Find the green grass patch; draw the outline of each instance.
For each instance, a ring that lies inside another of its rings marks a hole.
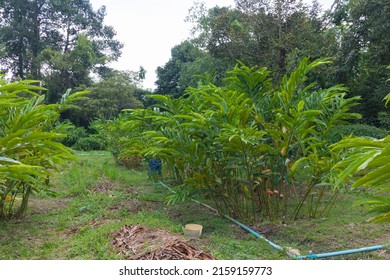
[[[0,259],[74,259],[78,260],[91,259],[122,259],[112,248],[113,234],[125,225],[140,225],[154,229],[163,229],[176,234],[182,234],[182,227],[188,223],[202,224],[204,228],[201,238],[195,241],[196,245],[220,259],[288,259],[287,254],[275,250],[267,243],[254,237],[231,222],[199,204],[188,202],[175,205],[165,205],[164,198],[169,194],[168,190],[148,179],[146,172],[128,170],[117,166],[109,153],[105,152],[77,153],[80,160],[61,172],[51,181],[58,196],[53,197],[36,196],[31,199],[28,215],[21,220],[0,221]],[[367,218],[359,207],[351,207],[354,202],[360,198],[358,193],[342,194],[327,218],[315,220],[303,219],[286,225],[280,224],[258,224],[250,226],[273,242],[282,246],[299,249],[301,254],[326,252],[356,248],[389,243],[390,237],[387,224],[364,223]],[[390,259],[389,252],[382,250],[373,252],[337,257],[337,259]]]

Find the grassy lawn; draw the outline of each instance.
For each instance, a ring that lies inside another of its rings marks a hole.
[[[211,211],[193,202],[167,206],[163,199],[170,193],[166,189],[150,181],[144,171],[130,171],[117,166],[109,153],[105,152],[79,153],[79,162],[70,164],[68,168],[51,180],[58,195],[54,197],[32,197],[28,215],[21,220],[0,221],[0,259],[123,259],[124,257],[115,251],[112,244],[114,234],[124,226],[140,225],[153,229],[162,229],[182,236],[182,227],[188,223],[202,224],[204,228],[201,238],[191,243],[218,259],[288,259],[287,254],[272,249],[266,242],[259,240],[224,218],[216,215]],[[389,224],[375,224],[363,222],[366,218],[360,208],[351,206],[357,198],[355,194],[343,194],[327,218],[316,220],[300,220],[288,225],[274,225],[266,224],[250,225],[255,229],[275,243],[285,247],[292,247],[300,250],[302,255],[311,252],[320,253],[386,244],[390,241]],[[390,259],[390,252],[386,250],[375,251],[338,257],[336,259]]]

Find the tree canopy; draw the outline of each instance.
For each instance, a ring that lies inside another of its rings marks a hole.
[[[389,1],[383,0],[374,0],[372,1],[336,1],[336,6],[332,14],[334,22],[339,30],[341,43],[337,57],[338,73],[337,77],[339,82],[346,84],[350,88],[352,95],[361,95],[364,101],[360,106],[360,110],[368,123],[375,124],[379,123],[378,113],[385,110],[384,105],[382,101],[388,91],[386,81],[389,77],[389,71],[384,69],[390,64],[390,35],[389,31],[390,25],[390,5]]]
[[[349,96],[362,96],[361,105],[353,109],[363,115],[361,122],[389,128],[390,116],[384,106],[383,99],[387,92],[387,83],[390,73],[386,68],[390,63],[390,4],[388,0],[336,0],[329,11],[322,11],[318,1],[284,0],[236,0],[233,7],[215,6],[207,10],[202,2],[195,2],[186,20],[193,24],[192,37],[174,46],[171,51],[171,59],[157,69],[156,93],[167,94],[177,98],[185,94],[188,88],[210,83],[221,86],[228,70],[241,63],[252,66],[265,67],[270,71],[273,85],[279,84],[283,76],[290,73],[305,56],[313,60],[328,57],[333,60],[333,65],[327,68],[319,67],[310,73],[308,79],[317,82],[318,89],[342,83],[349,89]],[[112,103],[115,98],[121,100],[123,94],[132,93],[127,101],[121,103],[133,108],[155,102],[145,98],[146,92],[140,89],[138,79],[145,79],[145,70],[141,68],[136,79],[132,77],[121,94],[113,89],[102,92],[97,86],[104,88],[115,84],[112,78],[122,76],[107,64],[118,59],[123,45],[117,40],[115,30],[104,23],[106,12],[105,7],[94,10],[89,0],[0,0],[0,71],[12,75],[13,79],[29,79],[42,81],[41,85],[47,88],[45,103],[57,103],[68,89],[91,88],[90,100],[82,103],[91,116],[76,114],[73,119],[84,124],[98,115],[112,117],[123,108]],[[109,109],[96,109],[97,104],[101,106],[114,106]]]
[[[249,65],[266,67],[271,71],[274,84],[278,84],[284,75],[291,72],[305,56],[309,56],[312,60],[327,57],[332,58],[334,65],[325,69],[320,67],[311,73],[308,79],[315,80],[319,87],[327,87],[336,84],[343,84],[348,87],[350,96],[362,96],[361,105],[354,109],[363,115],[362,123],[386,126],[390,123],[390,116],[386,112],[382,101],[387,92],[387,81],[390,73],[386,68],[390,63],[390,36],[388,31],[390,27],[390,3],[386,0],[363,1],[359,0],[336,0],[329,11],[322,11],[318,1],[314,1],[310,4],[297,0],[235,0],[235,7],[214,7],[206,10],[204,3],[198,1],[191,9],[186,21],[193,23],[193,38],[173,47],[171,59],[164,66],[157,69],[157,93],[169,94],[175,97],[183,95],[187,86],[196,86],[200,76],[208,72],[208,80],[214,82],[221,81],[227,69],[235,66],[239,61]]]
[[[31,1],[15,0],[1,0],[0,5],[0,43],[3,49],[1,60],[3,72],[11,72],[14,78],[42,80],[44,84],[48,89],[48,98],[50,102],[58,101],[60,95],[68,89],[82,85],[91,85],[91,80],[89,76],[93,71],[98,74],[103,72],[108,62],[115,60],[120,56],[122,44],[114,38],[116,34],[113,28],[104,24],[104,19],[106,12],[104,6],[95,12],[89,0],[66,0],[62,1],[52,0],[37,0]]]
[[[110,76],[94,84],[93,86],[89,87],[90,92],[88,95],[88,99],[80,101],[78,105],[80,109],[76,109],[67,113],[66,117],[76,124],[87,127],[90,121],[99,118],[107,120],[117,117],[123,109],[128,109],[143,108],[143,103],[139,100],[143,96],[139,96],[140,91],[134,83],[131,73],[120,71],[113,71]]]

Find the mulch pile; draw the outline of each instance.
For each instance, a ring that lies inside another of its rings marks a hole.
[[[212,260],[216,259],[209,254],[197,248],[184,239],[181,235],[176,235],[164,230],[153,230],[137,225],[135,226],[124,226],[119,231],[114,234],[113,246],[116,251],[127,259],[132,260]]]

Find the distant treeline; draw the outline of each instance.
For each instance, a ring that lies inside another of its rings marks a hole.
[[[390,2],[386,0],[358,1],[336,0],[329,11],[322,11],[317,0],[310,5],[296,0],[283,1],[279,0],[235,0],[235,8],[215,7],[207,10],[203,4],[196,4],[191,10],[187,20],[193,23],[193,38],[173,47],[171,59],[162,67],[158,67],[157,93],[170,94],[174,96],[182,96],[188,86],[196,86],[200,82],[221,83],[227,69],[232,69],[238,60],[248,65],[266,67],[271,71],[274,84],[279,83],[284,74],[291,72],[303,57],[309,56],[313,59],[331,57],[334,65],[318,69],[308,78],[316,81],[322,88],[343,83],[349,90],[349,96],[362,96],[361,105],[354,110],[364,115],[361,122],[390,129],[390,118],[384,106],[383,98],[389,91],[389,85],[386,81],[390,76],[390,71],[385,69],[390,63]],[[199,74],[204,76],[200,81]]]
[[[362,103],[354,110],[363,115],[361,122],[390,129],[390,117],[384,106],[383,98],[389,91],[387,80],[390,76],[390,71],[386,69],[390,62],[390,2],[386,0],[354,1],[336,0],[329,11],[323,11],[317,0],[308,5],[298,0],[236,0],[234,7],[214,7],[207,10],[202,2],[195,2],[186,20],[192,23],[192,37],[172,48],[171,59],[157,70],[156,93],[165,94],[177,97],[184,95],[188,87],[211,82],[220,86],[228,70],[233,68],[239,61],[251,66],[267,67],[272,75],[273,83],[278,84],[284,75],[297,67],[302,58],[309,56],[312,60],[320,58],[332,58],[334,64],[314,70],[307,79],[317,82],[318,87],[327,87],[343,83],[349,90],[349,97],[362,96]],[[124,109],[146,107],[152,102],[146,97],[149,92],[140,88],[140,83],[145,77],[146,72],[141,66],[138,72],[118,71],[109,67],[108,63],[119,59],[123,45],[115,39],[116,33],[113,27],[103,24],[106,13],[104,6],[95,11],[89,0],[71,1],[41,0],[27,1],[0,1],[0,70],[14,79],[38,80],[47,90],[42,92],[47,103],[58,103],[66,91],[90,90],[89,99],[79,102],[80,110],[70,110],[62,114],[61,119],[69,119],[74,125],[87,127],[93,119],[113,119]]]

